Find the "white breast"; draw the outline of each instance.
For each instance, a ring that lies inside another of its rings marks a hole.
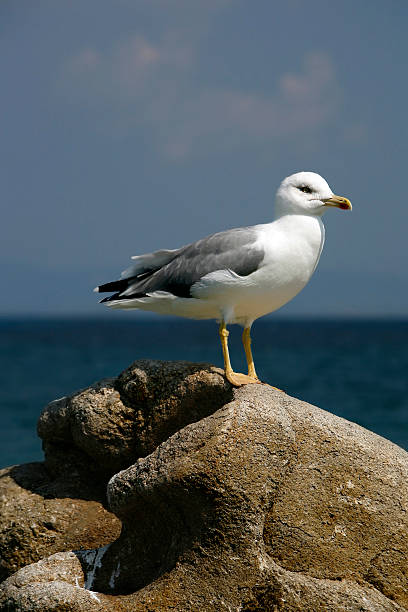
[[[235,305],[234,311],[237,322],[253,319],[278,309],[292,299],[307,283],[315,270],[321,254],[324,242],[324,227],[320,217],[295,215],[287,215],[270,224],[262,225],[256,228],[259,232],[259,242],[264,248],[265,256],[259,270],[250,275],[245,281],[249,291],[243,293]]]
[[[260,241],[265,251],[265,257],[261,268],[268,268],[269,273],[273,273],[277,281],[290,282],[308,282],[316,267],[324,244],[324,227],[320,217],[295,215],[287,215],[270,224],[256,227],[260,229]]]

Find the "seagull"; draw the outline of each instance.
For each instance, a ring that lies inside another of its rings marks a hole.
[[[122,273],[120,279],[96,287],[93,291],[114,293],[100,301],[111,308],[144,310],[196,319],[214,319],[218,321],[226,378],[234,386],[260,382],[256,372],[251,347],[250,329],[255,320],[280,308],[294,298],[307,284],[316,268],[324,245],[325,231],[321,216],[330,206],[350,211],[353,207],[347,198],[335,195],[324,178],[313,172],[298,172],[285,178],[277,190],[275,202],[275,220],[269,223],[221,231],[178,249],[157,251],[131,257],[134,263]],[[248,374],[233,372],[228,349],[228,324],[240,324],[243,328],[242,339],[248,367]]]

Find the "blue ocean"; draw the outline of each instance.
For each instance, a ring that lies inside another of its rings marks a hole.
[[[0,319],[0,400],[1,412],[0,467],[42,459],[41,441],[36,437],[36,423],[41,410],[48,402],[87,386],[104,377],[116,375],[136,359],[145,358],[209,362],[222,366],[217,326],[214,322],[132,316],[112,316],[107,318]],[[292,395],[359,424],[408,449],[408,320],[289,320],[270,317],[257,321],[253,328],[253,350],[259,377]],[[234,369],[245,372],[245,361],[240,338],[242,329],[231,326],[230,349]]]

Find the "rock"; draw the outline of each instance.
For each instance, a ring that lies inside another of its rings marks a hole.
[[[8,592],[8,596],[2,600],[2,609],[9,610],[21,610],[33,612],[45,612],[49,610],[68,611],[76,610],[107,611],[112,610],[111,604],[113,598],[103,595],[99,595],[84,588],[84,583],[81,565],[76,555],[72,552],[55,554],[45,559],[21,569],[17,574],[5,581],[5,588]],[[120,610],[119,606],[114,608]]]
[[[107,479],[115,473],[153,451],[158,445],[187,424],[201,419],[214,411],[232,398],[231,386],[226,381],[221,370],[208,364],[194,364],[186,362],[167,362],[147,360],[141,360],[134,363],[117,378],[106,379],[68,398],[63,398],[48,405],[41,414],[38,424],[38,434],[42,439],[48,468],[57,474],[60,470],[61,462],[68,457],[80,471],[85,462],[88,480],[90,470],[98,479],[102,476]]]
[[[253,587],[249,600],[244,601],[241,608],[231,608],[228,603],[219,597],[203,592],[199,608],[196,604],[180,607],[180,590],[176,583],[160,586],[162,596],[160,601],[154,589],[143,589],[141,597],[133,595],[115,596],[95,592],[86,587],[81,564],[76,554],[72,552],[54,554],[46,559],[22,569],[3,583],[0,605],[2,610],[38,612],[84,611],[97,612],[139,612],[143,610],[151,612],[158,612],[166,610],[198,611],[239,610],[243,612],[293,611],[316,612],[338,612],[342,611],[365,612],[403,612],[404,608],[386,598],[379,592],[367,585],[361,585],[348,581],[319,580],[305,575],[293,573],[284,570],[271,561],[261,574],[263,585]]]
[[[362,585],[349,580],[334,581],[326,579],[316,579],[305,574],[286,571],[271,561],[269,568],[269,572],[265,577],[265,583],[261,586],[255,586],[248,600],[243,602],[240,612],[289,611],[316,612],[383,612],[402,611],[406,609],[395,603],[367,584]]]
[[[104,546],[119,535],[121,522],[106,509],[106,487],[109,477],[120,469],[134,463],[138,457],[147,454],[179,428],[208,414],[231,398],[231,389],[219,369],[203,364],[145,361],[134,363],[117,378],[105,379],[71,396],[52,401],[43,411],[38,422],[38,432],[43,441],[46,462],[11,467],[0,472],[0,581],[22,567],[58,551]]]
[[[55,552],[83,548],[90,548],[102,546],[116,539],[120,532],[121,522],[103,506],[103,499],[95,494],[92,501],[93,486],[86,487],[77,481],[75,490],[72,482],[63,482],[52,479],[42,463],[33,463],[0,470],[0,576],[2,580],[23,566],[36,561]]]
[[[106,395],[110,413],[105,416],[103,405],[70,402],[59,408],[65,423],[60,425],[56,410],[44,419],[44,437],[51,438],[46,422],[64,439],[68,434],[81,453],[86,453],[85,438],[107,471],[135,453],[141,457],[111,477],[108,486],[108,506],[123,523],[122,532],[115,542],[91,550],[55,555],[20,570],[1,585],[0,609],[26,610],[209,611],[387,611],[408,610],[408,580],[406,559],[408,555],[408,453],[362,428],[264,385],[250,385],[232,391],[217,371],[186,364],[137,362],[109,387],[121,396],[111,403],[111,391]],[[109,422],[117,423],[124,422],[124,443],[120,439],[120,429],[116,429],[106,454],[102,449]],[[115,418],[114,412],[124,413],[119,401],[136,416]],[[202,410],[188,392],[191,384],[192,397],[208,399]],[[132,442],[127,427],[137,433],[137,440]],[[101,433],[93,424],[98,419],[103,425]],[[119,451],[115,456],[113,439],[117,439]]]

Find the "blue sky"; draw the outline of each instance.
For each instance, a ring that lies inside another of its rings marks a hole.
[[[274,194],[282,178],[298,170],[313,170],[325,176],[335,193],[349,197],[355,206],[351,215],[334,209],[325,215],[326,243],[319,267],[308,287],[280,313],[289,315],[404,316],[408,306],[407,263],[407,43],[408,3],[404,0],[354,2],[242,0],[50,0],[4,0],[0,5],[0,183],[2,218],[0,237],[3,286],[0,314],[102,314],[92,289],[96,284],[116,278],[132,255],[160,248],[175,248],[217,230],[265,222],[272,218]]]

